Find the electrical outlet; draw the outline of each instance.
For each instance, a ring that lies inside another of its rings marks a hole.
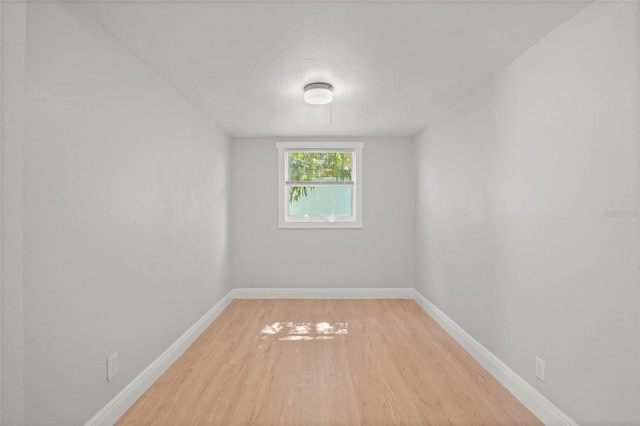
[[[110,355],[107,359],[107,381],[111,381],[118,373],[119,371],[119,367],[118,354],[117,352]]]
[[[545,375],[546,365],[545,361],[538,357],[536,357],[535,362],[535,376],[540,380],[544,382],[545,380]]]

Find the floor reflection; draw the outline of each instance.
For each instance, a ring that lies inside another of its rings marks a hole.
[[[343,337],[348,334],[348,323],[331,323],[327,322],[309,323],[283,322],[277,322],[270,325],[266,325],[261,332],[262,338],[272,337],[284,341],[298,341],[321,340],[332,340],[338,337]]]

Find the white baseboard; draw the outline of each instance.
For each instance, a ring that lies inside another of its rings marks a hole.
[[[480,364],[490,373],[539,419],[546,425],[566,425],[577,426],[577,423],[568,416],[492,353],[472,337],[462,328],[421,294],[414,289],[414,300],[441,326]]]
[[[412,288],[263,288],[234,288],[231,293],[234,299],[267,299],[272,298],[293,299],[388,299],[413,299],[415,290]]]
[[[87,422],[85,426],[110,426],[115,424],[118,420],[142,395],[184,352],[209,325],[227,306],[233,299],[231,290],[166,350],[134,379],[91,419]]]

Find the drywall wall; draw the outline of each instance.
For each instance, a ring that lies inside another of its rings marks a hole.
[[[1,400],[2,424],[17,425],[24,423],[23,376],[23,266],[22,251],[23,245],[22,174],[24,71],[26,6],[25,2],[0,2],[1,15],[1,50],[2,122],[1,207],[2,232],[1,237],[2,288],[1,293],[1,333],[2,339]]]
[[[228,139],[211,119],[150,70],[74,2],[31,2],[27,3],[24,164],[24,344],[25,420],[27,424],[84,424],[229,291],[227,260],[227,189]],[[112,382],[106,382],[106,357],[118,351],[120,372]]]
[[[580,424],[639,424],[640,388],[639,186],[638,99],[638,3],[634,2],[593,3],[464,98],[416,137],[417,226],[417,289],[492,352]],[[546,360],[546,382],[534,378],[534,357]]]
[[[231,272],[234,287],[263,288],[288,288],[341,287],[353,288],[414,287],[414,262],[413,145],[408,138],[359,138],[364,142],[363,159],[363,229],[278,229],[278,168],[276,139],[234,139],[231,144]]]

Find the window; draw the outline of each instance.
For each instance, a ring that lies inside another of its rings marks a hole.
[[[362,228],[362,142],[316,142],[312,143],[294,142],[277,142],[279,165],[279,228]]]

